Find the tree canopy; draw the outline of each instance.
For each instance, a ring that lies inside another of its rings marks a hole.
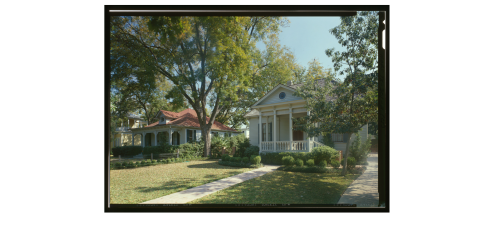
[[[230,108],[236,102],[240,101],[240,92],[247,92],[254,73],[267,66],[259,66],[259,62],[254,62],[255,46],[257,41],[266,39],[269,35],[278,33],[280,26],[284,26],[288,23],[286,19],[279,17],[138,17],[111,17],[112,35],[112,41],[116,42],[119,49],[123,49],[141,68],[132,68],[127,71],[141,71],[151,77],[160,76],[173,83],[173,91],[177,95],[182,95],[187,102],[196,112],[202,131],[203,139],[205,140],[204,153],[208,156],[210,145],[209,135],[213,122],[223,108]],[[207,114],[207,107],[212,104],[211,114]],[[174,93],[168,95],[174,96]]]
[[[358,16],[341,17],[341,24],[329,31],[337,39],[338,43],[345,47],[347,51],[337,51],[333,48],[325,51],[326,55],[332,58],[333,65],[335,74],[346,75],[342,81],[334,76],[325,77],[326,84],[321,85],[316,81],[310,80],[296,90],[296,95],[306,100],[308,110],[312,111],[310,115],[298,119],[299,128],[305,131],[311,136],[318,136],[327,133],[347,133],[349,137],[342,175],[345,175],[351,135],[360,131],[364,125],[377,120],[378,110],[378,68],[377,43],[378,17],[376,12],[358,12]]]

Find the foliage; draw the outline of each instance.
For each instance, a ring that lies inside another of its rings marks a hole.
[[[179,147],[183,156],[191,156],[195,157],[202,156],[203,152],[203,148],[204,144],[203,141],[199,141],[195,142],[190,142],[182,144]]]
[[[335,74],[339,74],[345,77],[342,81],[331,76],[323,80],[324,84],[320,85],[318,81],[309,81],[297,89],[294,95],[306,99],[306,109],[314,112],[307,116],[296,119],[297,128],[306,132],[310,136],[318,136],[324,133],[346,133],[350,138],[352,134],[360,131],[364,125],[377,120],[378,114],[378,56],[377,52],[378,36],[378,19],[377,12],[360,12],[355,16],[341,17],[340,25],[330,30],[339,43],[344,47],[345,51],[337,51],[332,48],[325,51],[326,55],[332,58]],[[346,157],[350,155],[350,139],[347,143]],[[342,175],[346,174],[346,167],[343,167]],[[348,160],[343,160],[345,166]],[[315,127],[318,122],[321,126]]]
[[[282,161],[284,165],[289,166],[293,166],[295,162],[293,161],[295,161],[293,157],[291,156],[286,156],[282,158]]]
[[[249,157],[253,155],[259,155],[259,147],[257,146],[251,146],[247,148],[246,148],[244,153],[243,156],[245,157]]]
[[[356,165],[356,159],[353,157],[348,157],[347,160],[347,168],[350,169],[354,169]]]
[[[163,153],[162,150],[161,146],[145,146],[143,150],[143,158],[146,159],[151,159],[151,154],[153,154],[153,159],[158,159],[160,153]]]
[[[249,158],[247,157],[243,157],[241,161],[244,163],[248,163],[249,162]]]
[[[309,159],[313,158],[312,154],[308,152],[298,152],[300,153],[294,152],[269,152],[265,153],[261,154],[263,164],[264,163],[269,164],[282,165],[284,164],[282,160],[284,156],[291,156],[296,159],[300,159],[304,162],[305,162]]]
[[[140,154],[143,150],[144,149],[140,146],[119,146],[121,147],[116,147],[112,148],[112,150],[114,153],[114,157],[118,157],[120,154],[123,158],[123,156],[134,156]]]
[[[331,162],[332,167],[336,169],[340,167],[340,162],[338,160],[334,159],[332,159]]]
[[[250,160],[251,164],[258,165],[259,165],[261,161],[261,157],[257,155],[252,155],[250,158]]]
[[[202,131],[202,135],[205,142],[204,149],[205,157],[209,154],[211,142],[208,137],[215,119],[224,107],[233,107],[231,103],[240,101],[238,91],[247,91],[253,74],[266,66],[260,66],[254,61],[254,57],[257,53],[256,43],[264,40],[273,34],[279,33],[279,28],[286,25],[287,20],[280,17],[199,17],[156,16],[152,17],[134,16],[128,17],[111,17],[111,41],[126,52],[140,61],[142,69],[167,79],[173,83],[173,90],[178,91],[177,95],[182,95],[189,104],[196,112]],[[211,114],[207,114],[206,107],[212,108]]]
[[[327,166],[327,161],[325,160],[321,160],[318,165],[319,167],[324,168]]]
[[[227,137],[222,137],[214,135],[211,139],[211,154],[217,157],[221,157],[223,148],[226,148],[226,152],[230,145],[229,138]]]
[[[304,163],[301,159],[296,159],[295,161],[295,165],[301,167],[305,164]]]
[[[309,167],[314,167],[315,163],[314,165],[314,159],[310,159],[306,161],[306,165]]]
[[[233,137],[230,137],[235,140],[237,143],[236,142],[236,147],[235,156],[244,156],[249,157],[251,154],[247,156],[245,154],[246,149],[251,146],[249,138],[246,138],[245,134],[241,134]],[[258,154],[258,149],[257,152]]]
[[[354,157],[358,163],[359,163],[367,161],[367,158],[370,151],[371,143],[371,137],[368,135],[367,139],[364,141],[361,140],[361,137],[359,133],[356,133],[356,135],[350,147],[350,156]]]
[[[321,147],[316,147],[312,149],[311,153],[314,159],[316,164],[323,160],[329,162],[331,158],[338,157],[338,154],[339,152],[332,148],[328,146],[319,146]]]
[[[231,157],[227,154],[223,154],[225,155],[222,155],[221,159],[223,160],[221,161],[229,161]]]

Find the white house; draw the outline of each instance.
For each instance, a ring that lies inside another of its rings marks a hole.
[[[161,110],[157,113],[156,117],[159,121],[143,127],[131,128],[132,138],[132,143],[136,143],[135,139],[140,137],[142,147],[159,145],[158,134],[163,133],[167,138],[170,145],[177,145],[196,140],[201,140],[201,130],[196,113],[193,109],[187,109],[178,113],[169,111]],[[211,135],[230,136],[241,134],[236,130],[228,127],[216,121],[215,120],[211,130]]]
[[[251,144],[259,147],[260,152],[309,152],[315,147],[323,145],[322,141],[322,137],[310,137],[305,133],[301,131],[293,131],[294,125],[292,119],[305,116],[311,112],[305,109],[306,100],[293,95],[294,91],[303,84],[295,84],[294,86],[290,80],[286,85],[279,84],[253,105],[251,107],[251,111],[244,116],[249,120],[250,140]],[[331,138],[334,142],[334,149],[346,151],[347,134],[333,134]],[[368,127],[366,124],[361,132],[362,139],[366,140],[368,133]],[[323,79],[319,79],[316,83],[321,84],[329,84]]]
[[[136,128],[143,127],[147,125],[146,121],[142,120],[140,116],[132,114],[128,114],[126,122],[122,122],[119,127],[116,128],[116,133],[111,143],[111,147],[114,147],[128,145],[132,145],[132,134],[131,130],[132,128]],[[140,145],[140,140],[136,140],[136,145]]]

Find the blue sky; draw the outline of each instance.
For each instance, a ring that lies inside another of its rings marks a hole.
[[[318,60],[324,68],[334,68],[331,59],[325,55],[325,50],[333,47],[337,50],[345,50],[337,41],[333,35],[329,31],[330,29],[335,27],[340,24],[340,17],[287,17],[290,21],[289,27],[282,28],[282,31],[279,36],[280,40],[280,44],[289,47],[294,54],[298,63],[304,67],[308,67],[308,62],[314,59]],[[262,50],[266,47],[260,42],[257,47]]]

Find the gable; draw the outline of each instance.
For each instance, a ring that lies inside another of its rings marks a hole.
[[[302,100],[302,98],[300,97],[293,96],[293,91],[284,87],[279,87],[270,94],[265,96],[266,98],[256,105],[264,105],[291,101]],[[283,92],[285,93],[285,98],[281,99],[280,99],[279,95]]]

